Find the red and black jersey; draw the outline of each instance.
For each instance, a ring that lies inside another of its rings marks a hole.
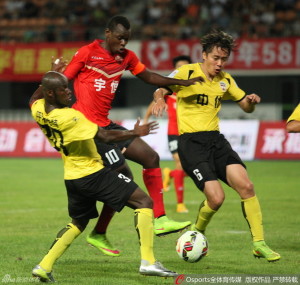
[[[88,119],[102,127],[106,126],[110,124],[110,119],[108,119],[109,111],[111,107],[112,100],[114,99],[115,93],[122,75],[125,70],[129,70],[132,74],[136,75],[144,71],[146,67],[140,62],[135,53],[127,49],[123,54],[113,55],[107,50],[100,45],[104,40],[96,40],[88,45],[81,47],[76,53],[67,67],[64,73],[69,80],[74,80],[74,87],[76,102],[72,107],[82,112]]]
[[[165,96],[165,100],[168,106],[168,135],[176,135],[180,134],[178,132],[177,116],[176,107],[176,94],[173,94],[169,96],[167,95]]]

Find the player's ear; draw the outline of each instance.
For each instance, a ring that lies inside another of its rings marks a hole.
[[[110,37],[111,33],[111,29],[110,31],[107,27],[105,30],[105,37]]]
[[[49,98],[54,98],[54,90],[48,89],[45,91],[45,96],[47,96]]]

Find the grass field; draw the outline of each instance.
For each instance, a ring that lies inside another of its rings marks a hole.
[[[210,224],[206,234],[210,248],[209,256],[194,264],[187,263],[179,259],[175,250],[175,243],[180,234],[173,234],[163,238],[155,238],[155,250],[156,258],[169,268],[183,274],[299,274],[300,270],[300,234],[299,177],[300,161],[257,161],[246,163],[262,207],[266,242],[282,255],[282,259],[276,263],[269,263],[265,260],[254,258],[251,253],[251,239],[246,222],[242,214],[239,197],[225,185],[226,199],[223,205]],[[63,179],[62,162],[58,159],[25,159],[1,158],[0,163],[0,219],[1,223],[0,240],[0,282],[8,273],[12,279],[30,277],[32,268],[39,262],[53,241],[57,232],[70,221],[67,212],[67,203]],[[106,257],[87,245],[84,237],[93,227],[95,220],[91,221],[86,230],[71,246],[65,254],[59,259],[54,268],[54,276],[60,284],[108,284],[112,285],[161,284],[174,284],[174,280],[155,277],[144,277],[137,274],[140,261],[138,239],[133,224],[133,211],[127,208],[114,217],[108,232],[109,239],[123,252],[119,258]],[[185,202],[189,210],[189,214],[176,214],[175,209],[175,194],[173,188],[165,194],[164,199],[168,215],[177,220],[194,220],[200,203],[203,199],[203,194],[196,190],[190,178],[186,178]],[[145,190],[141,177],[141,166],[131,163],[136,182]],[[162,161],[162,167],[172,166],[172,162]]]

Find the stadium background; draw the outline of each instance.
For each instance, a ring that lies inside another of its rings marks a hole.
[[[256,155],[256,150],[268,145],[267,151],[259,153],[274,160],[257,160],[245,162],[259,196],[263,212],[265,234],[269,245],[281,254],[282,260],[276,264],[253,258],[248,226],[242,216],[239,196],[225,185],[226,201],[213,221],[207,234],[210,245],[210,256],[195,264],[191,264],[181,261],[175,251],[175,244],[179,234],[155,240],[155,252],[159,261],[177,272],[199,276],[203,274],[222,275],[227,284],[239,282],[227,278],[230,273],[236,278],[241,275],[249,278],[247,284],[268,283],[269,276],[281,284],[299,283],[299,223],[299,138],[298,134],[288,135],[284,128],[284,121],[299,101],[299,42],[300,32],[299,1],[291,0],[207,0],[203,1],[179,0],[93,0],[85,1],[37,0],[33,2],[21,0],[0,0],[0,90],[1,94],[0,115],[0,220],[2,224],[0,234],[0,278],[3,282],[32,284],[30,277],[32,268],[49,247],[57,231],[68,221],[66,197],[64,193],[63,168],[61,159],[15,158],[11,155],[32,157],[49,155],[55,153],[45,142],[31,118],[26,102],[39,83],[41,74],[35,71],[47,71],[51,53],[44,53],[28,56],[22,49],[28,45],[33,45],[36,51],[39,47],[52,45],[65,47],[89,42],[102,34],[106,20],[114,14],[124,14],[132,21],[133,37],[128,46],[142,56],[143,45],[167,47],[171,42],[178,48],[177,40],[183,40],[186,45],[194,46],[192,55],[194,60],[198,57],[199,47],[194,43],[211,27],[220,27],[247,43],[260,43],[259,52],[242,57],[238,62],[259,65],[271,62],[266,69],[252,66],[241,69],[230,69],[240,86],[248,92],[256,92],[262,96],[263,101],[253,114],[243,114],[234,103],[224,103],[221,115],[222,131],[229,131],[230,141],[244,155]],[[88,247],[85,241],[86,234],[92,230],[95,221],[91,221],[85,233],[79,237],[57,264],[54,275],[61,284],[116,285],[174,284],[174,280],[140,276],[137,271],[140,260],[137,251],[138,238],[132,225],[132,210],[127,208],[113,219],[108,238],[123,252],[117,259],[98,254],[96,250]],[[152,96],[153,87],[145,84],[126,73],[120,85],[111,118],[128,122],[143,113]],[[203,197],[190,178],[185,178],[185,202],[189,209],[189,214],[176,213],[176,201],[174,189],[163,194],[168,215],[176,220],[194,220]],[[137,183],[144,188],[140,165],[129,162]],[[156,142],[166,138],[163,128],[166,121],[160,121],[162,135],[150,137]],[[33,59],[35,64],[33,71],[21,75],[20,68],[33,68],[27,62]],[[173,162],[162,160],[161,167],[173,167]],[[26,76],[38,75],[36,80],[24,81]],[[163,68],[156,71],[166,74],[170,71]],[[287,156],[296,160],[276,160]],[[16,80],[4,78],[11,75],[15,76]],[[20,50],[17,57],[11,51]],[[188,52],[185,45],[183,53]],[[173,47],[171,52],[178,52]]]
[[[205,1],[179,0],[175,1],[165,0],[134,1],[124,0],[83,0],[58,1],[36,0],[28,1],[14,0],[8,1],[0,0],[0,87],[1,93],[0,116],[0,156],[49,156],[56,155],[39,135],[31,119],[27,104],[29,98],[38,85],[43,72],[48,70],[51,56],[61,56],[70,59],[75,50],[96,38],[102,38],[106,21],[115,14],[127,15],[132,24],[132,38],[127,47],[135,51],[143,62],[152,70],[167,75],[172,69],[170,62],[172,57],[182,54],[189,54],[194,61],[201,61],[201,45],[198,39],[211,28],[220,28],[234,35],[238,43],[238,48],[231,58],[226,69],[234,76],[239,86],[248,93],[254,92],[262,96],[262,102],[254,114],[244,114],[234,103],[224,102],[221,114],[223,128],[222,132],[227,133],[230,140],[244,159],[262,158],[273,159],[300,158],[299,134],[286,134],[284,127],[284,122],[299,102],[300,82],[300,0],[251,1],[213,0]],[[143,115],[155,88],[126,73],[120,83],[110,116],[111,119],[121,121],[129,126],[136,117]],[[157,146],[153,135],[149,142],[160,154],[162,159],[170,159],[166,143]],[[166,120],[160,120],[162,134],[165,133]],[[240,124],[238,128],[232,128],[231,123]]]

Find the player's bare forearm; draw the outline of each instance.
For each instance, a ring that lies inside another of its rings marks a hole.
[[[243,100],[239,102],[240,107],[242,108],[244,112],[248,113],[252,113],[255,109],[256,104],[260,103],[261,99],[258,95],[254,94],[249,94],[251,95],[246,95],[244,99]]]
[[[148,70],[146,70],[136,76],[138,77],[147,83],[154,85],[161,86],[180,85],[185,86],[189,86],[196,83],[197,82],[203,82],[203,78],[201,77],[194,78],[185,80],[181,79],[177,79],[163,76],[159,74],[152,72]]]
[[[145,135],[157,133],[154,131],[159,128],[158,127],[158,123],[156,122],[150,122],[146,124],[140,125],[140,119],[138,119],[135,125],[133,130],[106,130],[104,129],[99,127],[99,129],[96,135],[97,138],[101,141],[105,143],[116,142],[122,141],[138,137],[147,136]]]
[[[153,99],[155,103],[158,103],[159,100],[164,100],[164,96],[167,95],[173,94],[172,93],[169,89],[163,88],[158,88],[153,94]]]
[[[295,120],[288,122],[286,126],[286,128],[287,132],[292,133],[299,133],[300,131],[300,121],[296,120]]]

